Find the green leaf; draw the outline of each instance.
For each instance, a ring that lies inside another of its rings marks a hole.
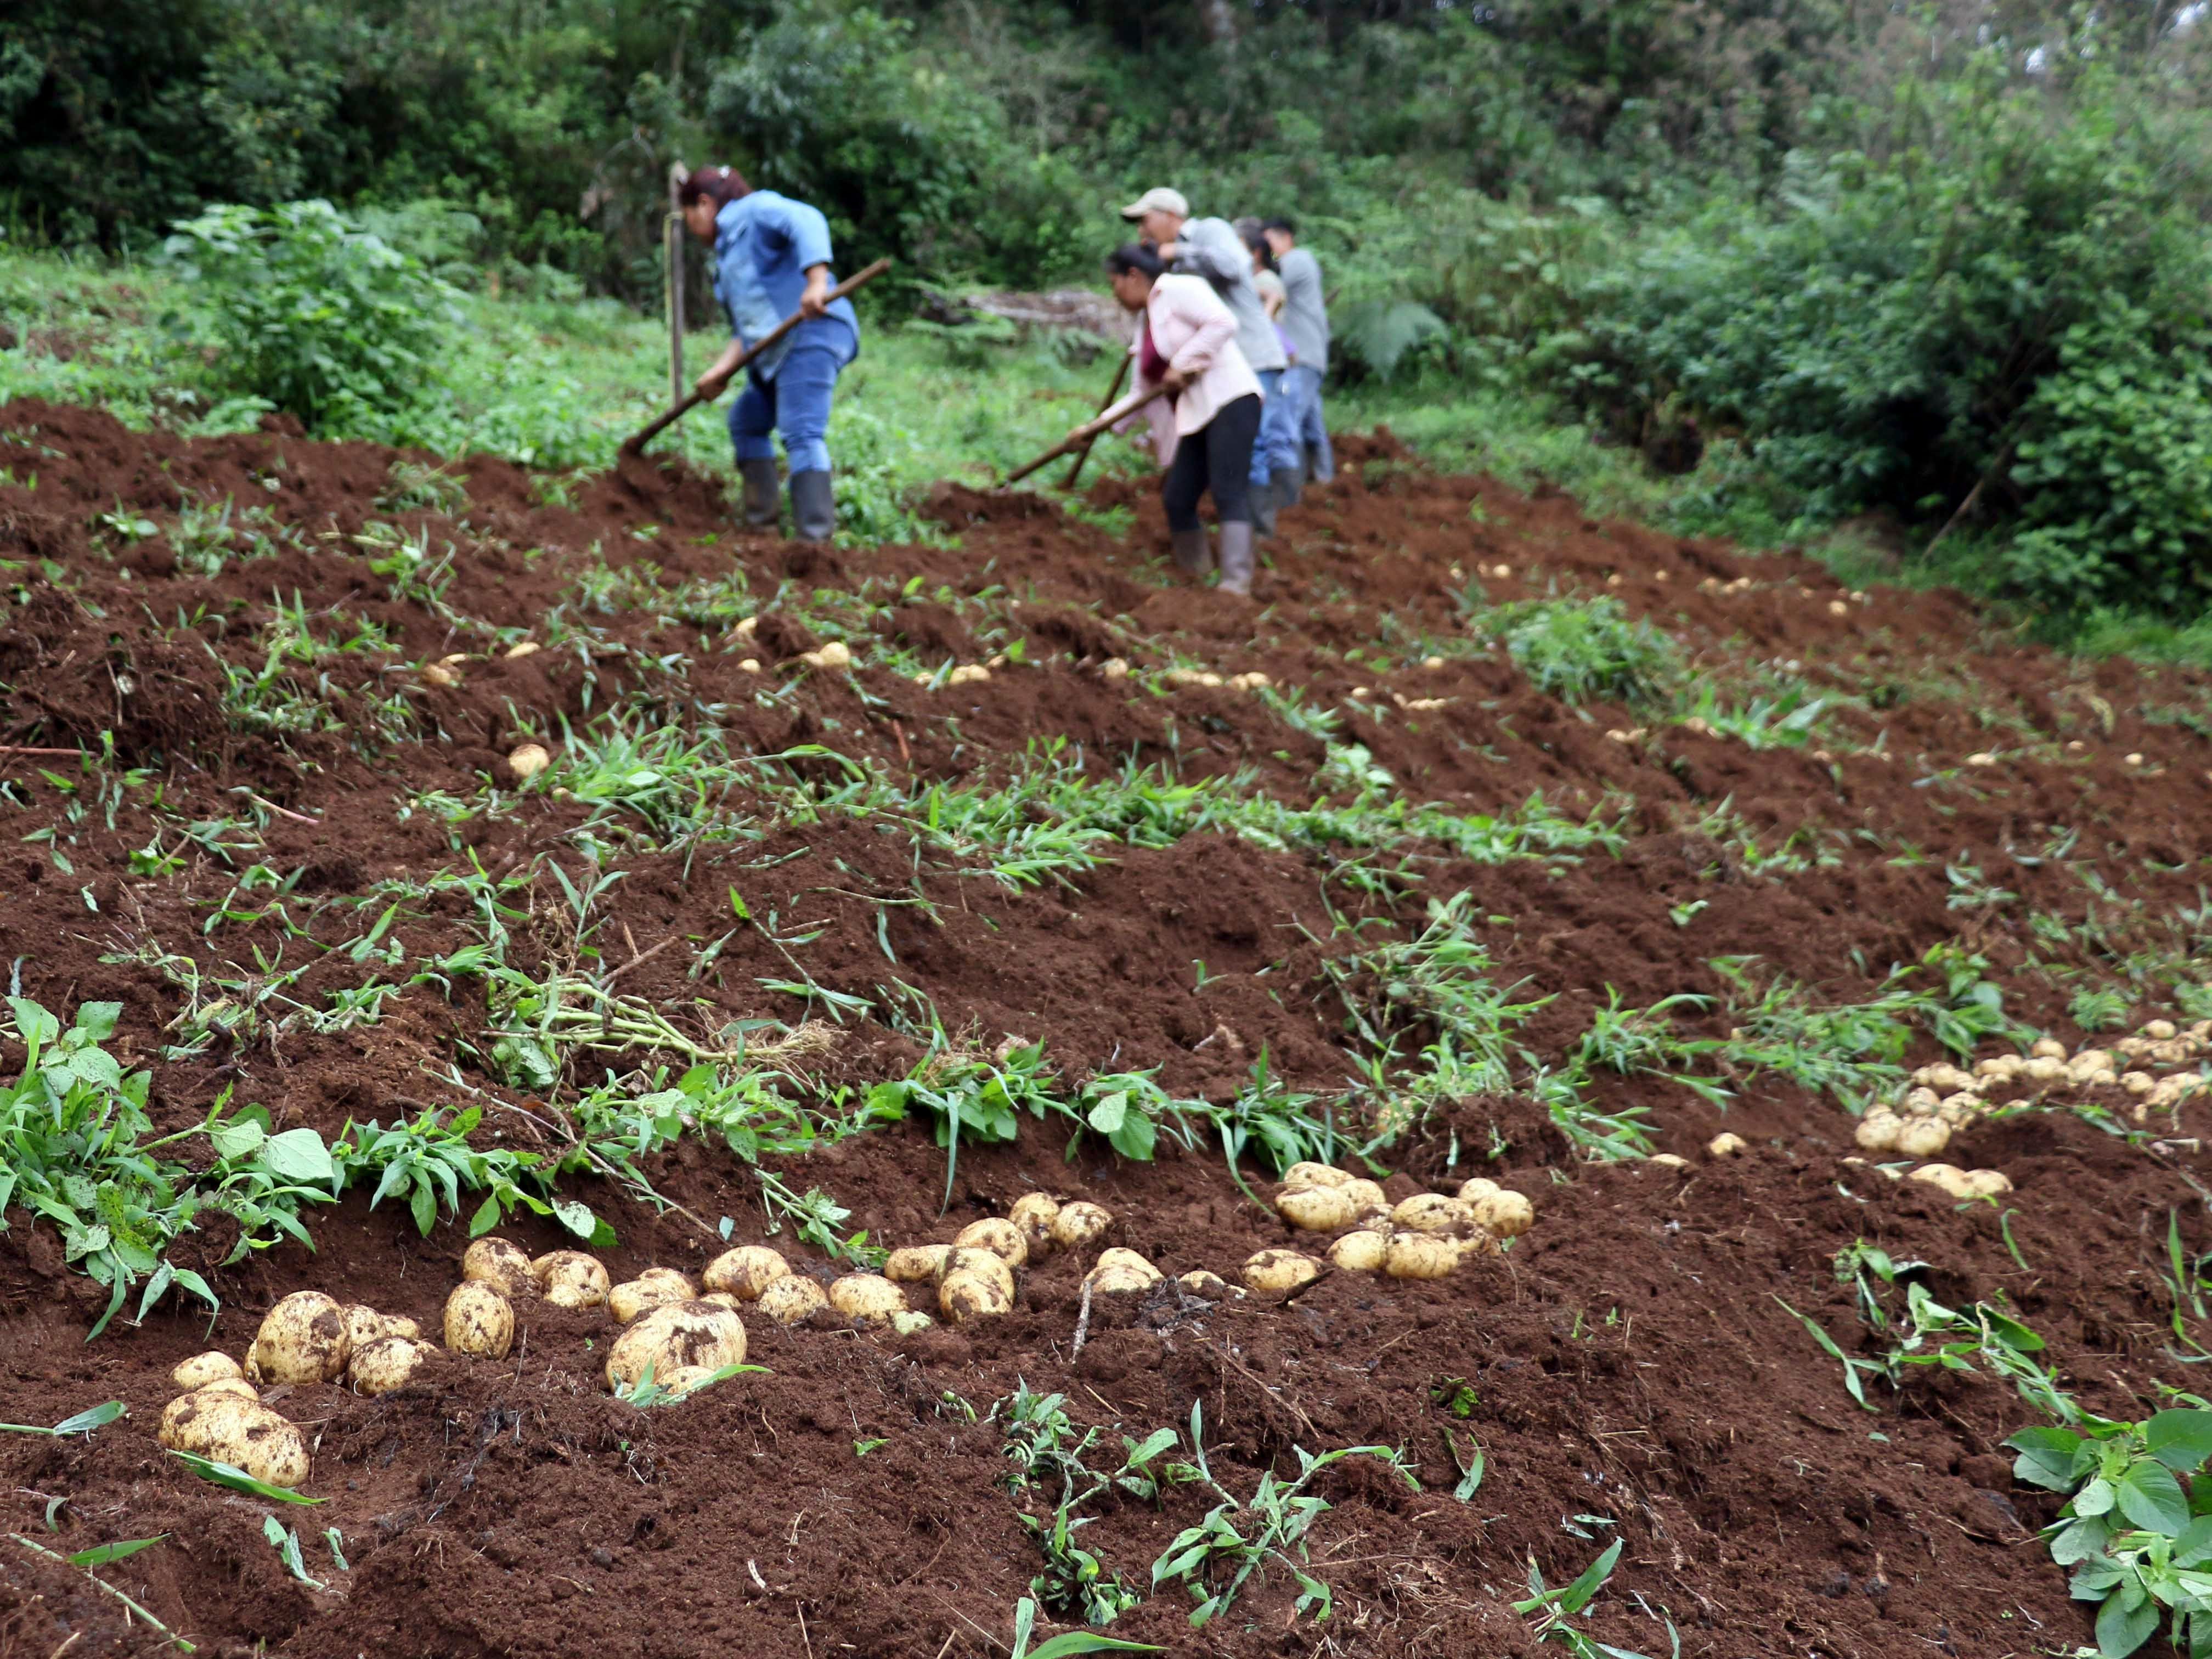
[[[299,1505],[317,1505],[325,1501],[263,1482],[233,1466],[187,1452],[172,1449],[170,1455],[179,1459],[202,1478],[228,1489],[274,1502]]]
[[[2138,1599],[2130,1605],[2124,1592],[2113,1595],[2105,1601],[2097,1619],[2095,1628],[2100,1653],[2106,1659],[2124,1659],[2142,1645],[2155,1631],[2159,1620],[2158,1603],[2138,1592]]]
[[[121,1401],[109,1401],[72,1415],[55,1425],[49,1432],[56,1436],[76,1434],[89,1435],[92,1431],[115,1421],[127,1414],[127,1407]]]
[[[329,1183],[334,1180],[336,1172],[330,1152],[315,1129],[302,1127],[270,1137],[263,1151],[263,1161],[270,1170],[287,1180],[306,1183]]]
[[[2174,1536],[2185,1529],[2190,1522],[2189,1503],[2174,1474],[2165,1465],[2148,1456],[2130,1464],[2115,1488],[2118,1510],[2140,1528]]]
[[[2118,1498],[2112,1483],[2100,1476],[2086,1483],[2073,1500],[2075,1515],[2086,1518],[2103,1516],[2112,1510]]]
[[[2077,1520],[2066,1525],[2052,1535],[2050,1548],[2054,1563],[2061,1566],[2073,1566],[2100,1553],[2112,1536],[2112,1528],[2101,1516]]]
[[[574,1200],[555,1200],[552,1206],[556,1218],[574,1235],[586,1240],[592,1239],[601,1224],[588,1205]]]
[[[306,1571],[298,1534],[287,1528],[273,1516],[264,1517],[264,1533],[265,1538],[278,1552],[282,1561],[293,1577],[313,1588],[322,1588],[321,1583],[309,1576]]]
[[[498,1194],[495,1192],[484,1200],[471,1216],[468,1231],[471,1239],[482,1237],[499,1224],[501,1213]]]
[[[2020,1452],[2014,1467],[2014,1478],[2056,1492],[2071,1492],[2081,1472],[2079,1455],[2084,1443],[2081,1435],[2057,1427],[2034,1427],[2017,1432],[2002,1443]]]
[[[2156,1413],[2143,1424],[2144,1443],[2151,1457],[2179,1474],[2192,1474],[2212,1457],[2212,1412],[2193,1409],[2175,1409]]]
[[[71,1564],[88,1568],[100,1566],[128,1557],[162,1541],[170,1534],[165,1533],[153,1537],[109,1542],[72,1553],[66,1558]]]
[[[226,1161],[235,1162],[248,1158],[262,1147],[267,1139],[266,1133],[259,1123],[251,1119],[237,1119],[215,1126],[208,1131],[216,1156]]]

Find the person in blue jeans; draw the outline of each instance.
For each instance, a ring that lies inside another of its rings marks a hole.
[[[1334,477],[1334,465],[1322,404],[1322,384],[1326,374],[1330,336],[1322,270],[1313,253],[1297,246],[1293,222],[1279,216],[1264,222],[1261,231],[1275,259],[1286,294],[1279,321],[1288,343],[1291,362],[1281,382],[1281,408],[1277,425],[1269,431],[1273,442],[1266,459],[1281,506],[1296,501],[1305,475],[1324,482]]]
[[[771,433],[781,434],[790,471],[789,489],[795,534],[806,541],[827,540],[835,532],[836,514],[826,433],[836,376],[859,352],[858,319],[849,300],[828,298],[835,280],[828,222],[817,209],[770,191],[752,189],[734,169],[721,165],[691,171],[678,191],[680,210],[692,236],[714,248],[714,291],[728,314],[733,335],[731,344],[694,382],[698,393],[712,401],[727,387],[743,350],[795,311],[805,319],[793,332],[746,367],[747,385],[731,409],[728,423],[743,485],[743,519],[750,526],[773,525],[778,514],[777,470]]]

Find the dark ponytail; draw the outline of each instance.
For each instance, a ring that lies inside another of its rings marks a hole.
[[[678,203],[686,209],[701,199],[713,199],[719,212],[720,207],[750,193],[751,188],[743,176],[726,165],[703,167],[690,171],[678,188]]]

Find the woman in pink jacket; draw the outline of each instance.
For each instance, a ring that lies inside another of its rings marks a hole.
[[[1210,566],[1206,532],[1197,514],[1200,497],[1210,489],[1220,524],[1220,589],[1249,596],[1255,569],[1249,471],[1263,406],[1259,382],[1236,343],[1237,319],[1204,278],[1169,274],[1151,244],[1127,244],[1109,256],[1106,264],[1117,300],[1139,319],[1134,343],[1139,392],[1158,387],[1164,393],[1141,411],[1151,422],[1153,450],[1165,473],[1162,491],[1176,563],[1187,574],[1200,578]]]

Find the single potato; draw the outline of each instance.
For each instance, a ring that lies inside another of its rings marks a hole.
[[[934,1327],[937,1322],[928,1314],[916,1310],[909,1310],[893,1315],[889,1327],[896,1335],[907,1336]]]
[[[562,1249],[536,1258],[532,1264],[533,1280],[547,1301],[562,1308],[581,1309],[604,1305],[611,1291],[611,1276],[603,1261],[585,1252]]]
[[[1514,1190],[1502,1188],[1474,1200],[1473,1210],[1475,1221],[1482,1231],[1499,1239],[1516,1237],[1526,1233],[1534,1224],[1534,1206],[1526,1196]]]
[[[613,1286],[607,1297],[608,1310],[617,1322],[628,1325],[649,1308],[696,1299],[691,1287],[677,1274],[665,1277],[643,1277]]]
[[[1854,1142],[1863,1150],[1877,1152],[1895,1151],[1905,1122],[1893,1114],[1884,1110],[1872,1110],[1859,1121],[1854,1132]]]
[[[1081,1200],[1062,1205],[1053,1222],[1053,1238],[1056,1249],[1073,1250],[1087,1248],[1103,1237],[1113,1224],[1113,1213],[1102,1206]]]
[[[812,1279],[793,1273],[770,1282],[752,1304],[762,1315],[784,1326],[797,1325],[830,1305],[822,1288]]]
[[[1935,1186],[1951,1195],[1962,1198],[1972,1196],[1965,1172],[1948,1164],[1936,1163],[1925,1164],[1910,1172],[1908,1179]]]
[[[310,1472],[307,1443],[297,1428],[270,1407],[230,1393],[201,1390],[173,1403],[173,1413],[166,1412],[159,1437],[161,1445],[227,1463],[267,1484],[289,1489],[302,1485]]]
[[[739,1297],[729,1291],[710,1291],[702,1293],[697,1299],[706,1303],[728,1309],[734,1311],[741,1310],[743,1304]]]
[[[1346,1233],[1330,1243],[1326,1255],[1332,1265],[1346,1271],[1369,1273],[1382,1272],[1389,1252],[1389,1237],[1381,1232],[1364,1229]]]
[[[1350,1225],[1356,1216],[1352,1199],[1342,1187],[1310,1187],[1282,1189],[1275,1197],[1275,1206],[1283,1218],[1302,1231],[1337,1232]]]
[[[449,1297],[443,1313],[444,1346],[472,1358],[502,1359],[511,1349],[514,1328],[514,1309],[505,1294],[487,1281],[471,1280],[459,1285]]]
[[[190,1392],[202,1394],[228,1394],[245,1399],[259,1401],[259,1392],[252,1382],[240,1376],[229,1378],[217,1378]]]
[[[1085,1274],[1083,1284],[1092,1297],[1130,1295],[1139,1296],[1148,1294],[1158,1280],[1125,1266],[1094,1267]]]
[[[706,1385],[714,1375],[715,1368],[703,1365],[678,1366],[664,1377],[656,1374],[656,1381],[672,1395],[680,1398]]]
[[[1054,1249],[1053,1225],[1060,1207],[1057,1200],[1042,1193],[1029,1193],[1017,1199],[1010,1208],[1007,1218],[1024,1235],[1029,1261],[1040,1261]]]
[[[1741,1136],[1731,1132],[1723,1132],[1712,1139],[1708,1144],[1707,1150],[1710,1155],[1715,1158],[1735,1156],[1747,1150],[1748,1143]]]
[[[977,1318],[1000,1316],[1011,1312],[1012,1303],[998,1281],[978,1273],[960,1272],[949,1274],[939,1285],[939,1305],[945,1316],[957,1325]]]
[[[1346,1172],[1317,1162],[1302,1161],[1294,1164],[1284,1171],[1281,1183],[1287,1188],[1340,1186],[1354,1178]]]
[[[1026,1237],[1023,1230],[1009,1219],[1000,1218],[983,1218],[969,1224],[956,1234],[955,1245],[984,1248],[1000,1256],[1009,1267],[1019,1267],[1027,1261]]]
[[[531,1258],[517,1246],[504,1238],[487,1236],[471,1242],[463,1255],[461,1278],[465,1282],[482,1282],[491,1285],[511,1301],[535,1295],[538,1288]]]
[[[942,1277],[951,1245],[936,1244],[906,1247],[891,1251],[883,1267],[884,1276],[899,1283],[929,1281],[933,1282]]]
[[[664,1267],[655,1266],[641,1270],[635,1282],[653,1282],[665,1285],[684,1293],[683,1299],[696,1299],[697,1288],[688,1276],[678,1270]]]
[[[605,1375],[610,1388],[621,1389],[635,1384],[649,1364],[656,1379],[666,1378],[685,1367],[712,1369],[744,1363],[748,1346],[740,1316],[727,1309],[697,1302],[665,1304],[650,1309],[617,1336],[606,1360]]]
[[[1984,1169],[1966,1171],[1962,1182],[1969,1196],[1998,1197],[2014,1191],[2014,1184],[2002,1171]]]
[[[1471,1204],[1479,1199],[1502,1190],[1496,1182],[1482,1177],[1472,1177],[1462,1182],[1455,1194],[1463,1201]]]
[[[1895,1150],[1905,1156],[1918,1158],[1928,1158],[1946,1150],[1951,1139],[1951,1127],[1941,1118],[1906,1120],[1901,1126],[1895,1139]]]
[[[1243,1265],[1243,1276],[1248,1287],[1264,1293],[1286,1294],[1317,1279],[1322,1264],[1298,1252],[1284,1249],[1269,1249],[1255,1253]]]
[[[757,1245],[735,1247],[714,1259],[707,1267],[702,1281],[708,1291],[730,1293],[741,1301],[757,1301],[770,1284],[790,1275],[791,1270],[785,1258],[773,1248]]]
[[[356,1392],[371,1395],[387,1395],[405,1387],[433,1351],[428,1345],[403,1337],[392,1336],[375,1339],[354,1352],[349,1364],[348,1381]]]
[[[939,1283],[956,1273],[965,1273],[987,1277],[1000,1284],[1007,1297],[1012,1299],[1015,1283],[1012,1268],[995,1252],[979,1246],[956,1246],[948,1249],[939,1274]]]
[[[1115,1289],[1127,1287],[1147,1291],[1164,1277],[1157,1267],[1137,1252],[1115,1247],[1104,1251],[1086,1278],[1091,1280],[1094,1291],[1106,1288],[1104,1281],[1110,1277],[1115,1281]]]
[[[172,1382],[188,1391],[222,1379],[244,1379],[243,1368],[228,1355],[218,1352],[209,1352],[194,1356],[181,1362],[172,1370]]]
[[[829,1290],[830,1304],[848,1317],[866,1323],[882,1323],[907,1307],[898,1286],[881,1275],[872,1273],[852,1273],[835,1280]]]
[[[1400,1279],[1433,1279],[1449,1275],[1458,1265],[1460,1253],[1456,1240],[1421,1232],[1403,1231],[1392,1234],[1387,1242],[1383,1270],[1389,1276]]]
[[[264,1319],[252,1348],[250,1370],[265,1382],[295,1385],[336,1380],[343,1374],[349,1350],[348,1326],[343,1310],[333,1298],[317,1291],[298,1291],[280,1299]]]
[[[1340,1188],[1351,1200],[1355,1218],[1363,1218],[1370,1215],[1388,1214],[1392,1206],[1383,1188],[1378,1182],[1364,1178],[1353,1178],[1344,1182]]]
[[[1218,1302],[1227,1298],[1230,1288],[1218,1275],[1206,1270],[1198,1269],[1185,1273],[1178,1279],[1178,1285],[1188,1294],[1206,1301]]]
[[[1395,1230],[1454,1238],[1466,1237],[1477,1228],[1472,1206],[1463,1200],[1438,1194],[1423,1194],[1403,1200],[1390,1212]]]

